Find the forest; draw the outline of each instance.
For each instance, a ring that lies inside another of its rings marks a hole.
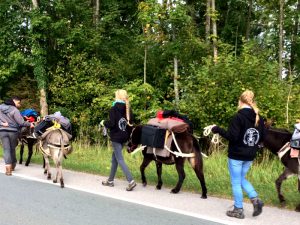
[[[196,132],[200,133],[205,126],[212,124],[227,126],[232,115],[237,109],[237,100],[243,90],[249,89],[254,91],[260,112],[263,117],[273,121],[273,126],[291,129],[296,120],[300,118],[300,78],[300,34],[300,0],[133,0],[0,0],[0,102],[11,96],[16,95],[23,99],[23,108],[34,108],[43,116],[58,110],[71,119],[77,138],[88,137],[93,142],[96,138],[91,128],[97,126],[101,120],[107,118],[114,96],[115,90],[122,88],[128,91],[136,123],[144,123],[160,109],[173,109],[188,116],[195,126]]]

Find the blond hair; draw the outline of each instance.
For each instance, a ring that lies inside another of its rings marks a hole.
[[[239,99],[242,103],[249,105],[254,111],[256,114],[255,124],[256,128],[258,126],[259,118],[259,110],[257,106],[255,101],[254,100],[254,95],[253,91],[249,90],[245,90],[240,96]]]
[[[130,111],[129,98],[126,90],[120,89],[115,92],[115,99],[116,101],[120,100],[125,102],[126,108],[126,114],[127,124],[130,126],[132,126],[132,124],[130,124]]]

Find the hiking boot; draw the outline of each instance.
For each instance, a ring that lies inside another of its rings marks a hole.
[[[253,205],[254,210],[252,216],[257,216],[261,214],[262,213],[262,209],[264,205],[264,204],[259,198],[255,197],[256,198],[252,198],[251,201]]]
[[[244,219],[245,217],[245,216],[243,212],[243,208],[238,208],[234,206],[234,209],[232,210],[227,211],[226,214],[227,216],[232,217],[238,218],[240,219]]]
[[[112,187],[114,186],[114,182],[113,181],[105,180],[107,181],[102,181],[102,185]]]
[[[133,179],[129,184],[127,188],[125,189],[128,191],[132,191],[134,188],[134,186],[135,188],[137,184],[136,183]]]
[[[16,166],[16,163],[13,163],[11,167],[11,171],[14,171]]]

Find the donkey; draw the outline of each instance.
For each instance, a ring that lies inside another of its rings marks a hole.
[[[19,164],[22,164],[23,162],[23,157],[25,145],[29,146],[28,147],[28,155],[27,159],[25,163],[25,166],[29,166],[33,152],[33,147],[37,142],[37,140],[38,139],[29,137],[30,133],[30,128],[28,127],[22,127],[21,131],[18,138],[19,139],[20,147],[20,155]]]
[[[49,180],[51,179],[50,162],[49,162],[51,157],[53,161],[56,168],[56,175],[53,181],[53,183],[57,183],[58,179],[59,179],[60,184],[61,188],[64,188],[64,181],[62,171],[62,166],[63,160],[66,156],[66,155],[71,153],[73,149],[70,143],[71,135],[69,134],[65,131],[61,129],[50,129],[43,134],[40,139],[39,142],[38,146],[42,153],[45,161],[45,167],[44,174],[48,175],[47,176],[48,181]]]
[[[290,154],[290,150],[286,153],[285,153],[281,159],[282,164],[286,167],[285,168],[283,172],[278,178],[275,182],[279,200],[282,205],[285,201],[285,199],[281,191],[281,188],[282,182],[288,178],[293,175],[298,175],[298,190],[300,193],[300,181],[299,166],[299,162],[297,158],[291,158],[289,152]],[[291,140],[292,134],[288,130],[277,128],[268,127],[266,130],[265,136],[264,138],[263,145],[273,153],[277,155],[279,151],[285,144]],[[296,211],[300,212],[300,204],[296,207]]]
[[[161,178],[162,172],[162,164],[170,165],[175,164],[179,179],[175,187],[171,191],[171,193],[178,193],[182,186],[182,184],[185,178],[184,164],[186,158],[180,157],[182,156],[177,157],[171,153],[169,157],[162,157],[152,154],[147,153],[147,146],[141,151],[144,157],[140,169],[143,185],[143,186],[147,186],[147,182],[145,174],[145,170],[149,163],[154,160],[156,164],[156,168],[157,172],[158,180],[156,187],[158,190],[161,189],[163,183]],[[182,133],[176,133],[175,137],[180,148],[183,153],[193,153],[196,155],[193,157],[189,157],[188,160],[195,172],[199,180],[202,189],[202,193],[201,198],[206,199],[207,197],[207,190],[203,170],[203,161],[198,141],[196,139],[193,135],[186,131]],[[127,147],[127,151],[130,153],[134,151],[140,143],[142,128],[142,126],[136,126],[132,131]],[[171,150],[174,152],[178,152],[176,145],[175,145],[174,140],[171,145]]]

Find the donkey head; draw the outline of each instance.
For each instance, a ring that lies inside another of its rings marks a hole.
[[[134,151],[138,146],[140,143],[142,128],[142,126],[135,126],[132,130],[130,137],[127,144],[127,152],[130,153]]]

